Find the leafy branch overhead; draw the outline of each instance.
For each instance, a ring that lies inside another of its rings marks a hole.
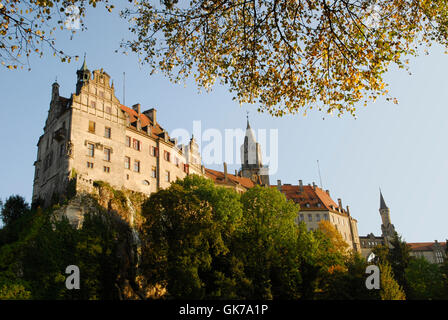
[[[85,27],[82,19],[85,15],[86,7],[89,6],[96,7],[97,3],[104,2],[107,10],[111,11],[114,6],[109,4],[109,0],[8,0],[0,2],[0,61],[1,65],[9,69],[16,69],[25,65],[29,65],[29,59],[33,54],[42,57],[46,48],[63,62],[68,62],[76,56],[72,56],[57,47],[56,42],[55,35],[58,29],[63,30],[66,22],[73,18],[79,19],[79,29],[84,31]],[[69,29],[72,36],[76,31],[75,28]]]
[[[239,103],[259,103],[259,111],[266,111],[275,116],[306,111],[313,108],[331,113],[335,111],[340,115],[345,112],[355,114],[357,105],[375,100],[378,96],[385,95],[388,100],[397,101],[389,95],[383,77],[392,62],[401,68],[406,67],[406,58],[417,54],[419,45],[430,45],[433,40],[447,46],[447,2],[440,0],[284,0],[192,0],[188,2],[168,0],[161,1],[139,0],[133,9],[126,9],[122,15],[131,22],[130,31],[135,34],[135,39],[122,43],[123,48],[140,54],[142,63],[149,65],[152,71],[160,70],[176,83],[193,75],[199,88],[211,89],[217,79],[227,85]]]

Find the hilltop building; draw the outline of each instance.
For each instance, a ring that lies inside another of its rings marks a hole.
[[[385,245],[390,246],[390,241],[392,240],[396,233],[394,225],[391,222],[390,214],[390,210],[387,206],[383,197],[381,190],[380,191],[380,206],[379,210],[382,222],[381,227],[382,232],[381,236],[375,236],[372,232],[366,236],[360,236],[361,250],[363,257],[368,257],[375,246],[380,245]]]
[[[411,249],[411,255],[417,258],[423,257],[424,258],[431,263],[438,264],[442,264],[447,256],[447,242],[438,242],[436,239],[434,242],[412,243],[408,243]]]
[[[382,221],[381,228],[382,232],[382,236],[376,236],[372,233],[360,237],[361,249],[362,256],[367,258],[370,254],[375,246],[380,245],[386,245],[391,247],[391,239],[395,236],[396,232],[394,225],[391,223],[390,210],[387,206],[380,189],[380,206],[379,210]],[[446,242],[439,242],[436,240],[433,242],[407,243],[411,250],[410,255],[418,258],[422,257],[431,263],[442,264],[446,256]]]
[[[39,139],[33,187],[33,201],[49,205],[54,198],[66,193],[70,185],[76,191],[92,191],[94,181],[103,181],[118,189],[123,188],[148,195],[161,189],[169,187],[171,182],[190,174],[196,174],[209,178],[217,185],[234,189],[241,194],[256,185],[269,186],[269,168],[262,163],[262,149],[247,118],[246,134],[241,149],[241,169],[230,175],[224,162],[224,172],[205,168],[202,164],[198,145],[193,136],[187,145],[179,145],[175,139],[170,138],[166,131],[157,120],[155,107],[144,111],[138,103],[130,107],[123,105],[115,95],[114,85],[109,75],[102,69],[90,72],[85,61],[77,73],[76,91],[68,98],[60,96],[58,83],[53,83],[50,106],[43,134]],[[309,230],[317,230],[319,221],[328,220],[335,226],[342,236],[356,251],[360,250],[360,246],[356,220],[350,216],[349,208],[344,209],[340,198],[337,205],[331,198],[328,190],[324,191],[315,185],[304,186],[299,179],[299,185],[293,186],[287,184],[274,186],[288,198],[301,205],[301,210],[296,222],[305,221]]]
[[[282,184],[279,179],[276,186],[271,186],[277,189],[285,195],[287,199],[291,200],[300,205],[300,212],[296,222],[305,222],[307,226],[308,230],[318,230],[320,221],[328,221],[338,230],[342,237],[350,246],[354,251],[359,252],[361,248],[359,238],[357,226],[357,220],[350,215],[349,205],[344,209],[342,204],[342,200],[338,199],[337,205],[330,196],[329,190],[323,190],[314,183],[311,185],[304,185],[300,179],[298,185]]]
[[[68,99],[59,95],[59,83],[53,83],[50,107],[43,134],[39,139],[33,187],[33,201],[41,200],[47,205],[54,196],[65,192],[70,181],[75,181],[76,190],[91,190],[94,180],[106,181],[113,186],[148,194],[169,186],[172,181],[193,173],[205,175],[197,143],[192,137],[188,145],[177,145],[177,141],[170,138],[167,131],[158,123],[154,107],[143,112],[139,103],[129,107],[122,105],[114,93],[114,86],[108,74],[101,69],[89,72],[85,59],[82,67],[77,72],[76,90]]]

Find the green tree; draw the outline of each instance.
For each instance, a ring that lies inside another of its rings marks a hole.
[[[381,300],[405,300],[406,297],[404,292],[395,279],[391,267],[388,263],[384,263],[379,265],[380,271],[380,294]]]
[[[43,211],[39,209],[32,215],[19,218],[17,222],[24,226],[19,235],[19,240],[0,246],[0,293],[6,299],[23,299],[27,298],[51,300],[60,299],[114,299],[118,298],[117,286],[120,258],[117,252],[118,244],[125,243],[130,230],[113,221],[109,214],[97,213],[85,213],[82,229],[74,229],[66,219],[57,220],[53,215],[53,208]],[[66,275],[65,270],[68,265],[77,265],[81,271],[81,290],[67,290],[65,286]],[[22,223],[22,219],[27,219],[28,223]]]
[[[5,202],[1,207],[2,208],[1,213],[2,221],[6,226],[10,225],[26,214],[30,210],[29,205],[23,197],[19,195],[11,195]]]
[[[389,251],[388,260],[392,268],[393,273],[395,278],[397,282],[403,289],[407,294],[409,290],[408,289],[407,281],[406,280],[405,271],[409,264],[412,258],[410,254],[410,248],[406,242],[402,240],[401,236],[395,234],[394,238],[390,241],[391,247]]]
[[[243,206],[243,222],[237,236],[236,241],[238,248],[237,252],[241,255],[244,263],[245,273],[252,283],[248,298],[253,299],[271,299],[275,298],[286,299],[299,298],[299,285],[302,281],[296,256],[297,226],[295,222],[299,209],[297,205],[286,199],[284,195],[275,189],[257,186],[243,194],[241,199]]]
[[[125,11],[124,16],[129,19],[131,32],[135,33],[135,38],[123,44],[124,49],[140,53],[142,63],[147,63],[152,71],[160,70],[176,83],[191,76],[195,79],[199,88],[210,89],[218,80],[227,85],[239,103],[258,103],[260,111],[267,111],[276,116],[315,109],[341,114],[347,112],[355,114],[358,103],[375,100],[378,96],[387,95],[387,100],[397,101],[389,95],[383,77],[391,64],[406,68],[409,56],[417,55],[419,45],[429,45],[435,41],[447,46],[448,6],[445,1],[404,0],[354,0],[282,1],[276,0],[222,1],[193,0],[188,3],[175,1],[165,1],[139,0],[136,7]]]
[[[368,265],[365,259],[356,253],[352,253],[346,261],[344,265],[345,268],[334,268],[329,276],[325,277],[322,285],[321,285],[323,292],[321,298],[328,300],[336,299],[337,300],[366,300],[379,299],[379,290],[368,290],[365,284],[366,278],[366,274],[365,272]]]
[[[408,288],[407,299],[423,300],[444,299],[444,285],[443,276],[440,268],[437,264],[433,264],[427,261],[424,257],[411,260],[405,271],[405,275]]]
[[[239,201],[239,196],[235,191],[214,186],[213,181],[194,175],[186,177],[183,181],[178,180],[167,189],[161,190],[151,195],[149,199],[143,204],[142,213],[145,220],[141,232],[144,244],[142,252],[143,256],[142,271],[149,283],[154,286],[158,284],[166,287],[170,297],[179,298],[234,298],[238,297],[237,287],[246,280],[241,279],[240,264],[229,248],[231,240],[241,218],[241,205]]]
[[[372,251],[375,255],[375,259],[374,261],[377,265],[386,263],[391,266],[394,278],[403,289],[408,296],[408,288],[405,273],[405,271],[409,264],[412,259],[410,252],[410,248],[404,240],[396,233],[392,240],[390,241],[390,245],[380,245],[375,247]]]

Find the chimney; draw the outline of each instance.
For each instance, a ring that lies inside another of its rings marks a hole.
[[[348,204],[346,207],[346,211],[348,215],[349,216],[350,216],[350,212]]]
[[[141,107],[139,103],[135,104],[132,106],[132,108],[133,110],[137,112],[137,114],[140,114],[141,112]]]
[[[281,190],[281,180],[277,180],[277,188],[280,192]]]
[[[316,186],[317,187],[314,181],[313,183],[312,181],[313,189],[316,190]]]
[[[341,199],[339,198],[338,199],[338,203],[339,209],[342,213],[343,208]]]
[[[227,173],[227,166],[226,162],[223,163],[224,169],[224,179],[227,183],[228,180]]]
[[[236,168],[235,171],[235,176],[238,176],[238,173]]]
[[[152,108],[152,109],[147,110],[142,113],[146,115],[146,116],[152,120],[153,124],[154,127],[156,124],[156,109]]]
[[[326,192],[328,196],[330,196],[330,192],[327,188]]]
[[[302,192],[303,192],[303,181],[301,180],[299,180],[299,191]]]

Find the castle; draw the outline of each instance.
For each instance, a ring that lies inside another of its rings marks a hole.
[[[297,185],[283,184],[278,180],[276,185],[270,185],[268,167],[262,164],[261,149],[248,120],[244,142],[241,148],[241,170],[230,175],[225,162],[223,172],[203,167],[198,145],[193,136],[187,145],[178,144],[176,139],[172,139],[157,120],[155,108],[142,111],[140,103],[129,107],[122,105],[115,95],[113,82],[108,74],[102,69],[89,72],[85,59],[82,66],[77,72],[76,91],[68,98],[59,96],[59,83],[53,83],[50,106],[43,134],[39,139],[33,187],[33,201],[49,205],[54,197],[65,193],[70,184],[77,191],[92,191],[94,181],[104,181],[117,188],[123,188],[148,195],[161,189],[169,187],[170,183],[191,174],[197,174],[211,179],[215,184],[236,190],[241,193],[258,184],[269,187],[276,188],[289,199],[301,205],[301,210],[296,221],[306,223],[308,230],[316,230],[320,221],[329,221],[339,232],[345,241],[357,252],[361,252],[366,245],[366,237],[358,237],[357,220],[351,216],[348,205],[344,209],[341,198],[335,202],[330,196],[329,190],[323,190],[315,184],[304,185],[300,179]],[[381,216],[383,220],[383,237],[393,231],[388,210],[381,195]]]
[[[59,95],[59,83],[53,83],[50,106],[43,134],[39,139],[37,145],[38,149],[33,187],[33,202],[41,202],[45,205],[49,204],[52,198],[65,193],[70,182],[74,182],[76,191],[91,191],[94,181],[101,180],[119,188],[123,188],[148,195],[169,186],[171,182],[190,174],[196,174],[220,180],[215,176],[217,172],[202,166],[198,145],[193,136],[187,145],[178,145],[176,139],[172,139],[157,120],[155,108],[143,111],[139,103],[129,107],[122,105],[115,95],[113,82],[108,74],[101,69],[90,72],[85,61],[77,73],[76,91],[68,99]],[[234,183],[231,186],[241,193],[256,184],[269,185],[268,168],[262,165],[261,150],[248,121],[245,140],[241,147],[242,169],[234,175],[228,175]]]

